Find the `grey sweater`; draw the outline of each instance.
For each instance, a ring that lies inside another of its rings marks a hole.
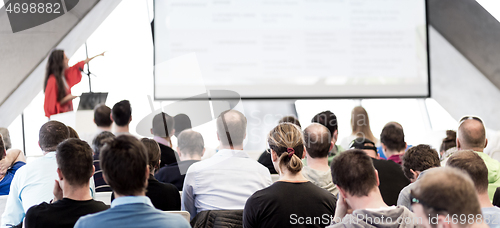
[[[333,221],[332,225],[331,225],[326,228],[350,227],[348,228],[361,227],[369,227],[392,228],[409,228],[418,227],[418,225],[422,225],[423,221],[421,218],[417,218],[414,214],[405,207],[399,206],[392,206],[392,207],[377,209],[364,209],[356,210],[351,214],[346,215],[341,221]]]

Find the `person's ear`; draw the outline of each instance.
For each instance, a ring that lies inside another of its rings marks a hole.
[[[488,144],[488,139],[485,139],[485,143],[484,148],[486,148]]]
[[[95,171],[95,167],[96,166],[92,165],[93,170],[92,173],[92,177],[94,175]]]
[[[150,132],[150,133],[154,135],[153,130],[151,127]]]
[[[419,171],[415,171],[412,169],[410,169],[410,173],[411,172],[413,176],[412,181],[413,183],[414,181],[413,180],[415,180],[416,182],[416,180],[420,174],[420,172]]]
[[[132,121],[132,116],[130,116],[129,123]]]
[[[112,121],[113,123],[114,121],[113,116],[114,115],[110,114],[110,118]]]
[[[338,190],[339,188],[339,193],[342,197],[342,198],[346,199],[346,195],[347,197],[346,192],[343,188],[342,188],[337,185],[336,186]]]
[[[59,167],[58,169],[57,167],[57,173],[60,181],[64,179],[62,172]]]
[[[380,182],[378,172],[375,168],[374,171],[375,169],[375,173],[377,181],[377,186],[381,185],[380,184]]]
[[[338,130],[335,130],[333,136],[333,137],[335,140],[336,142],[338,138]]]
[[[95,120],[96,119],[93,119],[94,125],[96,123]]]
[[[334,145],[334,144],[332,141],[330,144],[329,151],[331,151],[333,149]]]
[[[437,215],[437,222],[436,227],[441,228],[451,228],[452,226],[452,221],[448,216],[448,218],[443,215]],[[435,223],[435,220],[434,221]]]
[[[146,183],[148,178],[149,180],[150,170],[149,165],[147,165],[146,168],[146,174],[145,172],[146,176]]]
[[[271,149],[271,158],[273,162],[276,162],[278,159],[277,153],[275,152]]]
[[[201,154],[202,157],[205,153],[206,149],[204,147],[203,150]]]
[[[405,152],[408,147],[408,145],[405,141],[405,146],[404,150]]]
[[[459,151],[461,148],[461,144],[459,139],[457,136],[456,142],[456,146]]]
[[[386,152],[387,148],[384,143],[381,143],[382,149],[384,153]]]
[[[307,151],[305,147],[305,145],[303,150],[304,152],[302,155],[301,159],[304,159],[306,156]]]

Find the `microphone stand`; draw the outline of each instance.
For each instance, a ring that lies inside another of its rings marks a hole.
[[[87,72],[85,72],[83,73],[87,74],[89,81],[89,93],[94,93],[92,92],[91,81],[91,75],[98,76],[90,72],[89,63],[89,62],[86,63],[87,67]],[[85,46],[86,56],[87,60],[89,56],[88,55],[87,43],[85,41]]]

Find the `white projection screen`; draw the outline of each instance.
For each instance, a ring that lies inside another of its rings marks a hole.
[[[183,99],[203,93],[207,90],[229,90],[249,99],[367,98],[390,97],[430,97],[426,0],[197,0],[156,0],[154,5],[155,17],[154,27],[155,55],[155,100]]]

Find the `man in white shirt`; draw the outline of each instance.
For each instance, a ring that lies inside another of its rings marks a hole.
[[[191,215],[191,220],[195,217],[197,213],[207,210],[243,210],[247,199],[255,192],[268,186],[272,183],[271,177],[268,169],[256,161],[250,158],[247,153],[243,150],[243,141],[246,136],[246,129],[247,121],[245,116],[241,113],[234,110],[222,112],[217,119],[217,133],[220,144],[220,149],[214,156],[209,159],[195,163],[188,170],[185,178],[182,195],[182,210],[188,211]]]
[[[9,195],[7,199],[5,210],[2,216],[1,223],[1,227],[9,227],[18,225],[22,222],[26,212],[31,206],[39,204],[43,202],[50,202],[54,197],[53,192],[55,181],[58,177],[57,172],[57,165],[55,151],[58,144],[69,137],[69,130],[63,123],[56,121],[49,121],[42,126],[39,132],[39,143],[40,147],[44,153],[44,156],[27,164],[19,169],[16,173],[12,181]],[[91,194],[94,195],[94,182],[92,178],[90,181],[91,190]]]

